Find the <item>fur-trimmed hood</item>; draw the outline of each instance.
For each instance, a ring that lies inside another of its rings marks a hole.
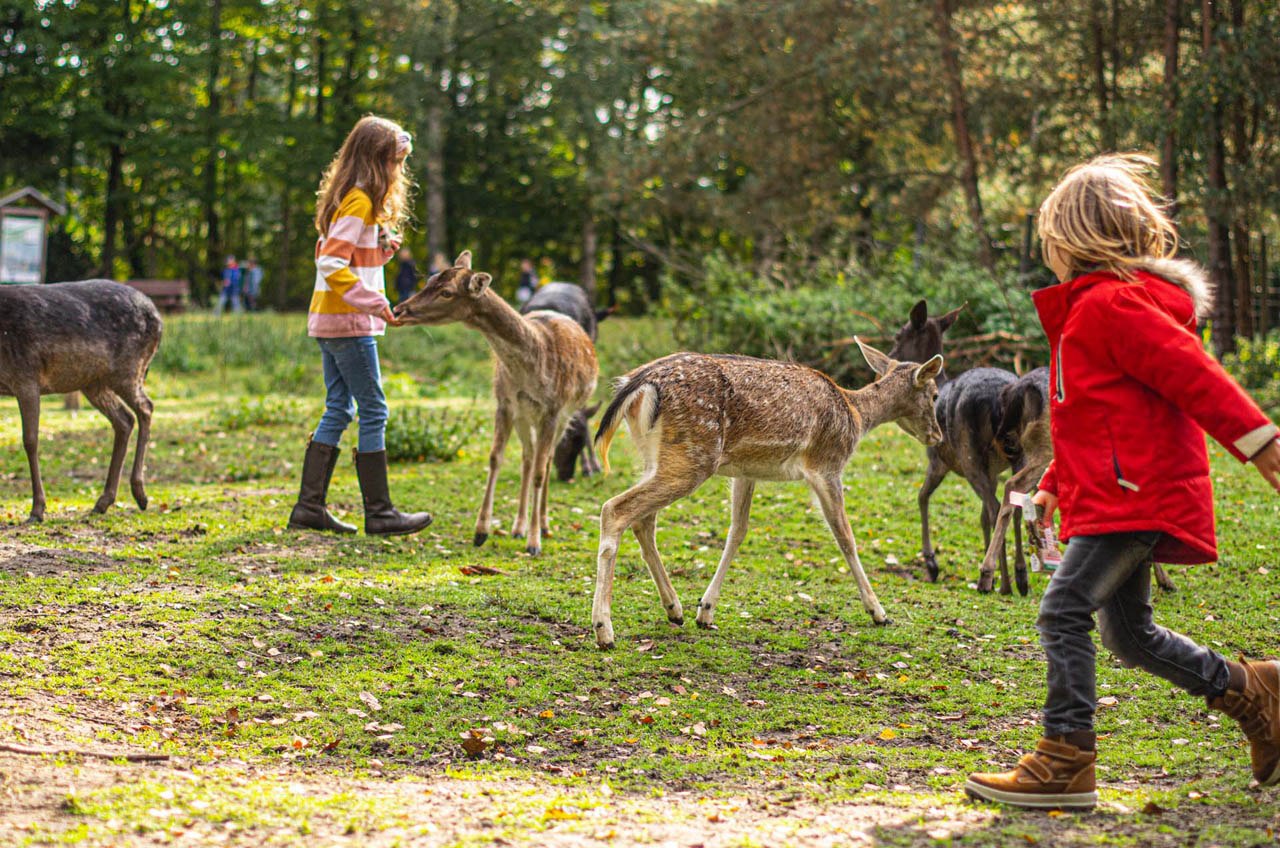
[[[1185,290],[1192,299],[1196,316],[1201,319],[1209,318],[1213,308],[1215,291],[1206,269],[1194,260],[1174,258],[1160,259],[1151,258],[1134,265],[1135,269],[1147,272],[1170,282]]]

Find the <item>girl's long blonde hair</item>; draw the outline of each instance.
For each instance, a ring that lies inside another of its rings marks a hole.
[[[370,115],[360,119],[348,135],[342,146],[323,174],[318,191],[315,227],[322,236],[326,233],[333,217],[347,193],[357,186],[371,198],[375,221],[392,229],[400,229],[408,215],[411,180],[403,163],[412,149],[409,134],[393,121]],[[392,164],[398,164],[393,177]]]
[[[1049,246],[1055,247],[1069,263],[1073,275],[1095,268],[1110,270],[1125,279],[1131,279],[1133,270],[1145,260],[1170,258],[1175,255],[1179,242],[1177,231],[1147,176],[1157,163],[1145,155],[1129,153],[1103,155],[1070,169],[1039,208],[1038,229],[1046,262]]]

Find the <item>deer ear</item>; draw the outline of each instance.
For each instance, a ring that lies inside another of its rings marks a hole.
[[[481,272],[470,274],[466,282],[466,286],[468,294],[473,297],[477,297],[485,291],[490,285],[492,278],[489,273]]]
[[[471,269],[472,265],[472,256],[470,250],[464,250],[457,258],[454,263],[455,267],[459,267],[467,269]]]
[[[928,317],[927,302],[925,299],[920,299],[911,310],[909,318],[912,328],[918,331],[923,329]]]
[[[893,360],[883,353],[869,345],[865,344],[855,336],[854,339],[871,369],[878,375],[882,375],[888,371],[893,364]]]
[[[960,314],[967,306],[967,302],[938,318],[939,330],[945,333],[954,323]]]
[[[913,376],[914,384],[917,388],[923,388],[929,380],[935,379],[941,372],[943,367],[943,359],[941,355],[935,355],[925,363],[919,366],[915,371]]]

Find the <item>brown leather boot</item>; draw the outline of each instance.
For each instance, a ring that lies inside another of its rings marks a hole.
[[[1242,690],[1229,689],[1221,696],[1209,700],[1209,706],[1225,713],[1239,722],[1251,746],[1251,759],[1253,776],[1261,785],[1268,786],[1280,783],[1280,661],[1258,661],[1248,662],[1241,660],[1245,673],[1245,683]]]
[[[288,524],[289,529],[309,529],[345,533],[355,533],[357,528],[334,517],[327,509],[326,502],[329,485],[339,454],[338,448],[309,439],[304,459],[299,497],[291,512]]]
[[[1084,750],[1064,741],[1062,737],[1041,738],[1033,753],[1024,755],[1012,771],[999,774],[972,774],[966,782],[965,791],[970,797],[1020,807],[1050,809],[1092,809],[1096,804],[1095,766],[1096,752]]]
[[[384,450],[370,453],[356,452],[355,464],[364,504],[366,534],[390,536],[417,533],[431,524],[433,520],[432,515],[426,512],[402,513],[394,508],[389,494],[387,454]]]

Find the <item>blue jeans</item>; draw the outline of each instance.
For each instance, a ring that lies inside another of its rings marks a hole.
[[[358,409],[359,419],[358,449],[362,454],[385,450],[385,431],[388,409],[381,383],[377,346],[375,337],[317,338],[322,355],[323,371],[327,393],[325,411],[313,436],[314,441],[337,447],[345,430],[352,421]]]
[[[1043,716],[1045,736],[1056,736],[1077,730],[1092,730],[1096,703],[1095,648],[1090,634],[1097,611],[1102,643],[1126,666],[1145,669],[1194,695],[1214,696],[1226,689],[1229,671],[1223,656],[1153,622],[1150,594],[1151,555],[1162,534],[1155,532],[1126,532],[1072,538],[1042,598],[1037,625],[1048,664],[1048,690]]]

